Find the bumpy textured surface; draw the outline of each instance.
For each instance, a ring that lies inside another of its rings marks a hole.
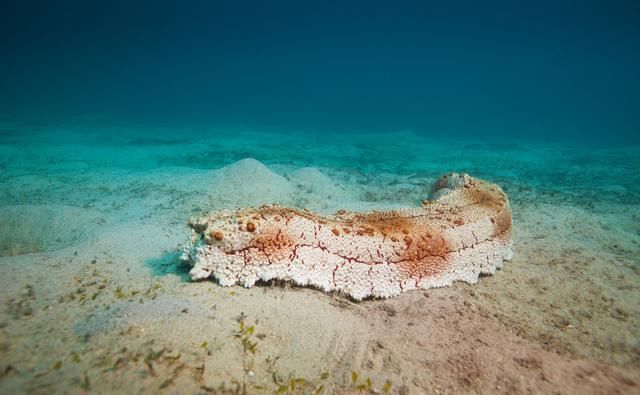
[[[279,279],[317,287],[325,291],[341,291],[358,300],[371,296],[385,298],[410,290],[446,286],[457,280],[475,283],[481,273],[492,273],[511,257],[511,211],[506,194],[496,185],[462,174],[453,173],[442,176],[432,188],[432,200],[424,200],[421,207],[383,212],[354,213],[341,210],[333,216],[322,216],[308,211],[275,206],[216,212],[189,221],[192,231],[190,241],[185,247],[183,258],[194,266],[190,272],[193,280],[215,277],[224,287],[240,283],[249,288],[259,280]]]

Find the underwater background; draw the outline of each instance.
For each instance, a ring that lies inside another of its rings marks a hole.
[[[5,1],[0,22],[0,393],[530,393],[638,393],[640,386],[640,3],[631,1],[441,2],[409,1],[111,1]],[[211,211],[275,203],[325,214],[418,206],[441,174],[460,171],[497,184],[508,194],[513,212],[514,258],[494,274],[471,284],[410,292],[391,299],[355,302],[347,297],[283,283],[227,288],[213,281],[191,282],[179,252],[189,233],[187,219]]]
[[[597,144],[638,142],[640,97],[638,5],[633,1],[488,2],[458,1],[449,3],[406,1],[395,3],[380,1],[321,2],[317,1],[195,1],[191,2],[153,1],[89,3],[81,1],[29,1],[6,3],[1,17],[0,114],[4,119],[46,123],[78,120],[113,123],[132,122],[151,124],[229,126],[282,131],[337,133],[412,130],[421,135],[544,141],[548,139]]]

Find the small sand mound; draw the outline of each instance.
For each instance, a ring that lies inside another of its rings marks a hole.
[[[353,194],[338,184],[323,172],[314,167],[304,167],[291,172],[288,176],[292,185],[297,189],[298,195],[298,199],[293,203],[300,208],[306,208],[327,213],[336,211],[347,207],[349,202],[353,202]]]
[[[215,209],[230,208],[230,209],[251,206],[259,206],[267,204],[279,204],[325,212],[336,211],[341,208],[350,207],[348,203],[353,201],[353,193],[338,184],[321,171],[313,167],[304,167],[290,172],[283,170],[284,177],[255,159],[247,158],[236,162],[211,173],[212,178],[208,186],[210,201],[206,204]]]
[[[221,200],[235,203],[239,206],[280,202],[286,202],[290,197],[294,189],[286,179],[273,171],[255,159],[247,158],[234,163],[221,169],[217,180],[214,187],[213,194]]]
[[[339,187],[333,180],[316,168],[312,167],[304,167],[295,171],[290,174],[291,181],[295,183],[296,185],[304,188],[311,193],[317,193],[324,197],[334,197],[339,196],[344,193],[344,190]]]
[[[19,205],[0,207],[0,256],[12,256],[30,253],[51,251],[66,247],[85,239],[92,233],[92,229],[100,219],[100,212],[93,210],[61,205]]]

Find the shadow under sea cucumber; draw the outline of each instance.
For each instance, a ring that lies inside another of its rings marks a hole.
[[[378,212],[357,213],[341,210],[332,216],[322,216],[312,212],[273,205],[212,213],[190,220],[191,237],[184,249],[183,259],[193,266],[189,274],[193,280],[215,277],[223,287],[238,284],[250,287],[260,280],[265,281],[276,279],[314,286],[328,292],[340,290],[357,301],[367,297],[388,298],[409,290],[448,286],[454,281],[477,282],[479,274],[491,274],[513,255],[511,234],[512,216],[507,196],[499,186],[464,174],[450,173],[439,178],[432,188],[432,199],[424,201],[420,207]]]

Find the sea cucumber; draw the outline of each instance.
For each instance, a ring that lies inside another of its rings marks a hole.
[[[464,174],[450,173],[439,178],[432,189],[431,200],[425,200],[420,207],[363,213],[340,211],[331,216],[324,216],[308,211],[273,205],[229,211],[217,211],[189,221],[191,236],[184,248],[183,259],[193,266],[189,273],[194,281],[214,276],[223,287],[238,284],[251,288],[258,280],[267,281],[274,279],[290,281],[303,286],[310,285],[328,292],[344,292],[357,301],[369,297],[388,298],[410,290],[447,286],[458,280],[476,284],[480,274],[491,274],[513,256],[511,235],[512,217],[508,197],[499,186]]]

